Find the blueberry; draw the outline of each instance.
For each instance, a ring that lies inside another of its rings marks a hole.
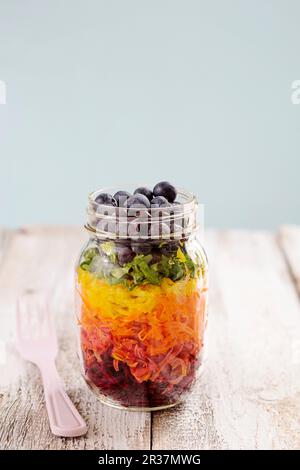
[[[148,221],[140,221],[139,218],[128,223],[128,236],[131,237],[137,237],[135,236],[142,237],[148,237]]]
[[[126,202],[125,205],[127,208],[136,207],[143,207],[150,208],[150,203],[148,199],[145,195],[137,193],[134,195],[129,197]]]
[[[111,206],[117,206],[116,200],[109,194],[107,193],[101,193],[95,198],[95,202],[98,204],[101,204]]]
[[[174,186],[169,183],[169,182],[164,181],[155,185],[153,192],[154,196],[161,196],[165,197],[168,201],[169,202],[174,202],[176,198],[177,194],[177,192]]]
[[[144,209],[144,210],[148,208],[142,203],[140,202],[136,202],[129,207],[127,208],[134,208],[132,209],[139,208]]]
[[[151,254],[152,256],[150,263],[151,265],[157,263],[161,261],[161,253],[159,248],[152,248]]]
[[[131,195],[129,192],[121,190],[122,191],[119,191],[114,194],[114,198],[116,201],[119,207],[124,207],[125,204],[127,200]]]
[[[185,236],[184,230],[182,226],[178,224],[174,224],[172,231],[172,238],[173,238],[177,240],[183,239]]]
[[[151,224],[150,229],[150,237],[155,237],[155,238],[163,236],[164,238],[169,237],[170,233],[170,230],[167,224],[158,222],[155,222]]]
[[[134,254],[130,247],[125,245],[117,245],[116,248],[118,260],[120,265],[123,265],[129,262],[134,258]]]
[[[139,241],[135,241],[137,242],[132,242],[131,247],[133,251],[137,254],[143,254],[145,255],[150,253],[151,251],[151,245],[148,243],[143,242]]]
[[[161,248],[161,253],[167,256],[174,255],[177,251],[180,246],[179,240],[178,242],[172,242],[164,244]]]
[[[168,200],[165,197],[161,196],[156,196],[158,197],[154,197],[151,202],[151,207],[159,207],[163,204],[168,204]]]
[[[173,209],[170,203],[166,202],[162,202],[161,200],[165,201],[165,198],[161,197],[156,197],[155,200],[158,200],[159,204],[151,204],[151,213],[152,221],[163,218],[165,220],[169,223],[170,221],[171,223],[171,218]]]
[[[96,225],[95,230],[96,228],[96,231],[112,233],[112,234],[116,233],[117,229],[117,225],[115,221],[113,220],[108,221],[104,219],[99,219],[99,220]]]
[[[145,187],[138,187],[134,192],[134,194],[141,194],[147,197],[149,201],[151,201],[153,197],[153,193],[149,188]]]
[[[130,238],[120,238],[122,239],[118,239],[117,244],[117,246],[122,246],[126,247],[125,246],[130,248],[131,244],[131,242]]]

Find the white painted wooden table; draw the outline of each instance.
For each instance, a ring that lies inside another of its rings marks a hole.
[[[88,389],[80,376],[75,350],[75,329],[73,315],[73,271],[75,259],[86,236],[83,230],[78,228],[33,226],[14,231],[0,230],[0,449],[7,449],[273,449],[300,449],[300,227],[283,227],[278,233],[237,231],[207,232],[206,245],[210,263],[210,302],[208,336],[208,357],[205,371],[195,391],[186,403],[174,409],[152,413],[132,413],[111,409],[101,405]],[[85,437],[68,439],[55,437],[49,431],[40,378],[36,368],[20,359],[13,346],[14,315],[15,298],[23,289],[45,287],[52,291],[51,309],[55,315],[60,344],[58,366],[69,394],[88,423],[89,431]]]

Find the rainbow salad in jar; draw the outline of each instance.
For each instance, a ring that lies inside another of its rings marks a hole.
[[[97,191],[90,196],[87,228],[90,233],[90,239],[81,253],[76,271],[77,317],[79,332],[79,343],[82,372],[88,384],[104,403],[125,409],[158,409],[176,405],[184,399],[192,388],[202,364],[206,315],[207,293],[207,259],[204,251],[197,241],[195,216],[196,200],[188,193],[182,192],[178,196],[176,189],[168,183],[162,182],[155,186],[153,190],[140,186],[133,195],[127,191],[118,191],[113,195],[104,191]]]

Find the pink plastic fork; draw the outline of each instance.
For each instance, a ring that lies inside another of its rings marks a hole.
[[[87,432],[87,426],[68,396],[63,387],[55,365],[55,361],[58,350],[56,335],[52,319],[47,308],[45,299],[42,295],[32,291],[25,294],[17,301],[16,324],[16,343],[19,353],[27,360],[35,364],[39,369],[41,373],[43,384],[47,411],[51,430],[54,435],[65,437],[73,437],[82,435]]]

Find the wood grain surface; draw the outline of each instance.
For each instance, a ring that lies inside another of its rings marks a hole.
[[[88,389],[80,375],[76,354],[76,331],[73,308],[73,281],[75,260],[86,237],[82,229],[69,227],[30,226],[14,231],[0,230],[0,448],[5,449],[239,449],[295,449],[300,447],[300,228],[284,226],[278,233],[237,231],[207,232],[206,243],[210,264],[210,302],[207,338],[207,358],[204,372],[188,401],[176,408],[155,413],[123,412],[103,406]],[[50,433],[46,414],[40,377],[36,368],[19,357],[14,347],[14,320],[15,302],[19,292],[29,289],[45,289],[51,293],[51,309],[55,318],[59,339],[60,349],[57,364],[68,393],[88,423],[88,434],[80,438],[57,438]]]

